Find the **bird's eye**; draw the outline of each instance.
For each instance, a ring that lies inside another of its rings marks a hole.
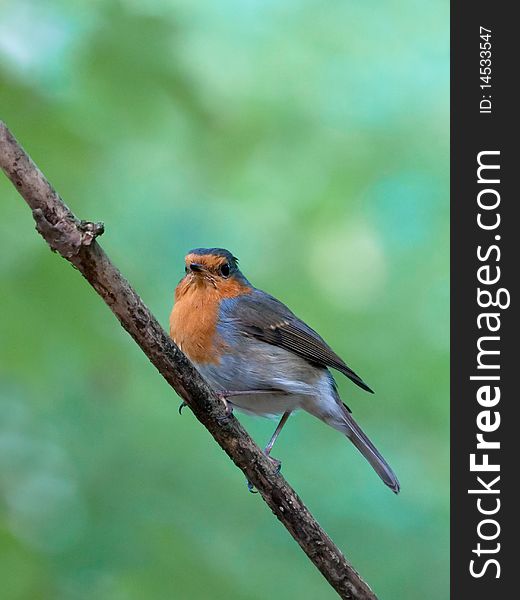
[[[186,275],[189,271],[188,266],[185,266],[185,270],[184,268]]]
[[[220,274],[224,277],[228,277],[230,274],[230,266],[228,263],[224,263],[220,268]]]

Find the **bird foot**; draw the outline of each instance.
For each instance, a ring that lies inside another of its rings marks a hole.
[[[228,402],[227,398],[229,394],[226,392],[217,392],[216,395],[219,400],[224,404],[226,417],[230,417],[233,413],[233,409],[229,402]]]
[[[277,474],[280,473],[281,469],[282,462],[279,460],[274,458],[267,454],[266,455],[266,456],[273,465],[275,468]],[[247,481],[247,487],[249,492],[253,493],[257,493],[259,492],[255,489],[253,484],[249,481]]]
[[[277,474],[280,473],[281,469],[282,463],[281,461],[268,455],[266,455],[267,457],[271,462],[275,468]]]
[[[233,412],[233,408],[227,400],[226,392],[217,392],[216,394],[218,398],[224,405],[225,409],[225,413],[226,419],[230,417]],[[178,411],[181,416],[182,414],[182,410],[188,405],[184,400],[179,406]]]

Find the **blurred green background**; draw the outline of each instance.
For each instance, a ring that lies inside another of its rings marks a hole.
[[[0,3],[0,114],[79,217],[106,222],[102,245],[166,327],[174,288],[183,271],[183,256],[191,247],[220,245],[234,251],[251,282],[279,297],[319,332],[377,392],[371,397],[338,375],[341,395],[399,475],[403,491],[396,498],[343,436],[305,414],[295,415],[279,440],[274,455],[283,460],[283,471],[324,527],[382,599],[437,600],[448,597],[448,423],[448,129],[449,27],[447,2],[300,1],[20,0]],[[1,175],[0,330],[0,593],[1,600],[106,600],[332,598],[336,595],[257,496],[248,494],[244,478],[187,409],[179,418],[178,399],[78,273],[51,252],[35,232],[30,210]],[[239,417],[262,446],[275,428],[271,421]]]

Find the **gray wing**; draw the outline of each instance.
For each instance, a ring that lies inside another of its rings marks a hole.
[[[227,301],[228,314],[242,332],[247,334],[267,343],[283,348],[302,357],[311,363],[323,367],[331,367],[341,372],[357,385],[367,391],[373,393],[369,386],[338,356],[317,333],[298,318],[282,303],[259,289],[250,294],[241,296]]]

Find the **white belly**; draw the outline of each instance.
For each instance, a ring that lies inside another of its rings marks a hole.
[[[253,415],[274,418],[288,411],[294,411],[302,408],[305,400],[304,396],[290,393],[286,394],[273,394],[264,393],[260,394],[252,394],[229,397],[227,401],[233,408],[245,413]]]
[[[269,392],[234,395],[227,396],[227,401],[234,409],[252,415],[274,418],[288,411],[304,410],[320,418],[341,413],[331,381],[329,374],[322,371],[312,384],[291,380],[279,375],[274,377],[270,381],[270,385],[276,389],[284,390],[284,393]],[[213,377],[211,371],[200,369],[202,373],[214,389],[233,392],[237,390],[225,388],[220,381]]]

